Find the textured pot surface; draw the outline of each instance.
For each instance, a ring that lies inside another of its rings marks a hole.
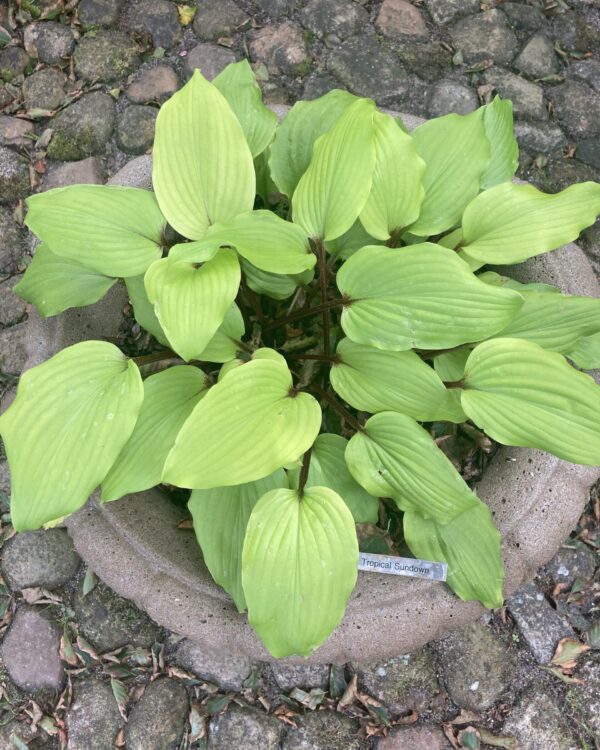
[[[242,655],[255,659],[272,659],[243,616],[238,613],[229,598],[212,580],[203,561],[192,530],[177,528],[185,512],[173,505],[159,489],[152,489],[100,507],[93,499],[65,523],[81,557],[107,584],[148,612],[157,622],[219,654]],[[588,499],[590,485],[600,476],[599,468],[575,466],[533,449],[501,448],[475,491],[490,507],[502,536],[506,578],[505,592],[507,596],[551,558],[576,523]],[[484,611],[478,603],[461,601],[443,584],[415,579],[361,572],[343,620],[325,644],[310,657],[309,662],[342,663],[354,660],[374,660],[409,652],[449,630],[475,619]],[[76,341],[115,335],[127,296],[120,285],[94,306],[70,311],[56,319],[41,319],[32,311],[27,340],[29,368]],[[514,278],[555,284],[565,292],[600,297],[600,289],[584,253],[573,244],[509,269]],[[110,182],[150,188],[151,157],[142,156],[127,164]],[[404,118],[410,128],[419,123],[418,118]]]

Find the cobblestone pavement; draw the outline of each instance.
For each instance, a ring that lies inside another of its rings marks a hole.
[[[485,745],[526,750],[591,750],[600,747],[599,501],[596,495],[570,540],[535,580],[512,596],[503,610],[418,651],[377,664],[355,664],[342,667],[272,667],[219,658],[163,630],[84,569],[64,529],[13,535],[7,510],[8,468],[0,455],[1,548],[0,613],[0,748],[68,748],[72,750],[201,748],[235,750],[428,750]],[[516,2],[461,0],[198,0],[87,0],[0,0],[0,380],[6,404],[22,366],[26,306],[10,292],[28,263],[29,242],[22,225],[24,199],[30,192],[78,182],[100,183],[132,157],[150,149],[158,106],[199,67],[210,78],[233,60],[250,57],[269,103],[292,103],[299,97],[313,98],[340,85],[391,108],[423,116],[469,112],[498,93],[514,101],[517,135],[522,149],[520,175],[551,193],[573,182],[600,178],[600,6],[597,0],[535,0]],[[587,230],[581,243],[598,271],[600,267],[599,226]]]

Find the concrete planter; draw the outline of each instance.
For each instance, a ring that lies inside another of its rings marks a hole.
[[[84,509],[67,519],[66,526],[81,557],[106,583],[150,614],[158,623],[197,642],[206,652],[225,657],[272,660],[243,615],[239,615],[228,596],[213,582],[203,562],[193,531],[176,528],[184,515],[156,488],[100,507],[93,498]],[[598,468],[575,466],[536,450],[501,448],[475,491],[491,508],[502,536],[506,578],[505,594],[509,595],[551,558],[576,523],[588,499],[589,486],[600,476]],[[475,619],[484,611],[478,603],[461,601],[444,585],[420,580],[360,572],[357,584],[343,620],[325,644],[308,661],[314,663],[338,663],[375,660],[409,652],[449,630]],[[123,287],[116,287],[98,304],[45,320],[32,313],[28,325],[26,367],[31,367],[76,341],[115,335],[126,299]],[[587,259],[577,246],[571,245],[510,269],[512,277],[555,284],[567,293],[600,296],[600,290]],[[110,182],[150,188],[150,157],[138,157],[123,168]],[[418,120],[407,117],[408,124],[414,127]]]

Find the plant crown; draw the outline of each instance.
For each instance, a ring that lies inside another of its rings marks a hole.
[[[19,531],[55,524],[81,507],[99,484],[103,503],[163,483],[192,490],[189,506],[207,567],[275,657],[313,652],[339,623],[356,581],[359,549],[356,525],[375,524],[385,504],[401,512],[403,542],[417,558],[448,562],[448,584],[459,597],[495,608],[503,603],[500,537],[488,508],[469,487],[433,437],[462,430],[509,445],[539,448],[574,463],[600,464],[600,387],[578,368],[600,367],[600,299],[564,295],[547,284],[523,284],[482,267],[518,263],[574,240],[600,214],[600,185],[587,181],[550,196],[512,179],[518,163],[511,102],[497,99],[466,116],[449,115],[426,122],[409,134],[400,120],[378,111],[373,101],[337,89],[316,100],[298,102],[281,122],[264,104],[249,64],[231,64],[210,83],[199,72],[159,110],[153,154],[153,190],[78,184],[29,197],[26,223],[42,242],[16,291],[46,317],[96,302],[120,279],[125,283],[138,323],[155,337],[163,349],[132,359],[108,341],[84,341],[69,347],[22,375],[15,401],[0,420],[12,477],[12,520]]]

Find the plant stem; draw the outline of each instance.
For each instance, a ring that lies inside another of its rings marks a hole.
[[[321,299],[322,304],[326,304],[328,296],[327,289],[328,285],[327,278],[327,269],[324,242],[320,239],[316,239],[315,243],[317,251]],[[323,348],[326,356],[330,356],[330,341],[329,310],[325,308],[322,312],[323,340]]]
[[[304,454],[302,466],[299,478],[298,491],[300,498],[302,498],[304,491],[305,486],[307,481],[310,464],[312,450],[312,446]]]
[[[342,404],[338,402],[336,398],[316,383],[312,383],[309,387],[311,389],[322,398],[326,400],[331,407],[341,416],[343,420],[347,422],[355,429],[360,432],[365,432],[364,428],[358,421]]]
[[[330,300],[323,304],[307,309],[302,309],[294,313],[276,319],[269,324],[263,327],[263,332],[269,331],[283,326],[289,323],[314,315],[322,313],[323,311],[350,304],[352,300],[346,299]]]
[[[169,349],[164,349],[157,352],[133,358],[134,363],[139,366],[171,358],[179,359],[179,357],[176,353]]]

